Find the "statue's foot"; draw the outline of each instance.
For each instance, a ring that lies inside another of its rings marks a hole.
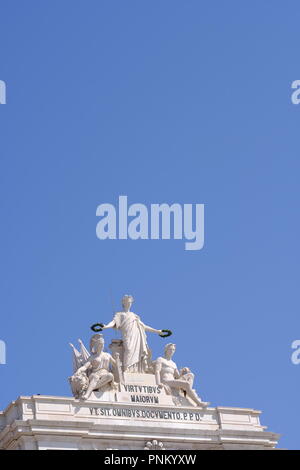
[[[206,408],[210,403],[211,402],[199,402],[197,406],[202,408]]]

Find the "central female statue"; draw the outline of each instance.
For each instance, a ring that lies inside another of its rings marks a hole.
[[[143,373],[147,372],[148,366],[148,361],[151,357],[151,353],[147,344],[146,331],[161,334],[163,330],[158,330],[148,326],[143,323],[138,315],[130,311],[131,306],[134,300],[131,295],[125,295],[122,299],[122,303],[124,310],[116,313],[112,321],[103,327],[102,329],[115,328],[121,331],[123,343],[123,372],[136,372]]]

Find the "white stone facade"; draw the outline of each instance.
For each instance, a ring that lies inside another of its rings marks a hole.
[[[0,449],[25,450],[67,449],[72,450],[104,450],[108,449],[129,450],[156,449],[179,450],[274,449],[280,435],[265,430],[259,419],[260,412],[252,409],[217,407],[210,407],[203,409],[191,406],[186,407],[163,404],[149,404],[109,401],[104,401],[106,397],[93,395],[88,402],[69,397],[45,396],[35,395],[31,397],[21,396],[0,413]]]

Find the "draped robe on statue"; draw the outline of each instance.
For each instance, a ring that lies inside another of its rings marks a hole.
[[[121,330],[122,334],[124,352],[123,353],[123,370],[133,372],[144,372],[146,367],[146,360],[149,355],[149,349],[147,343],[145,331],[145,326],[138,315],[137,315],[132,312],[117,312],[114,317],[116,328]]]

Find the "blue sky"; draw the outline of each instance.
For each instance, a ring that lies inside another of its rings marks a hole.
[[[119,307],[121,295],[128,292],[136,298],[133,310],[153,327],[173,329],[172,339],[177,345],[175,360],[181,366],[189,365],[196,375],[195,385],[200,395],[213,405],[247,407],[263,410],[261,422],[282,435],[279,447],[300,449],[298,426],[300,366],[291,364],[291,342],[300,338],[299,317],[299,107],[291,103],[291,83],[300,78],[298,54],[300,5],[295,1],[163,1],[33,1],[0,0],[0,78],[7,84],[7,104],[0,106],[1,305],[0,339],[7,344],[7,365],[0,365],[0,410],[21,394],[71,395],[67,381],[72,369],[68,341],[89,340],[91,323],[111,320],[113,308]],[[199,251],[185,251],[183,240],[99,240],[96,236],[96,207],[103,202],[117,205],[118,195],[127,195],[130,203],[205,203],[205,247]],[[154,356],[160,355],[165,341],[152,333],[147,336]],[[107,330],[106,344],[119,334]]]

